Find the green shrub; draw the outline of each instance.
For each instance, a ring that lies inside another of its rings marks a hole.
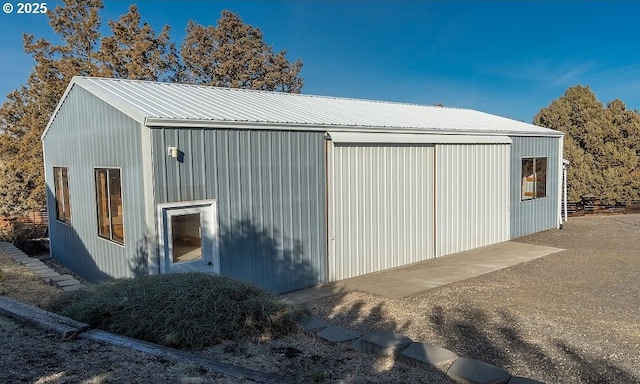
[[[122,279],[95,285],[88,288],[63,295],[51,305],[51,309],[63,315],[88,324],[93,327],[167,346],[188,349],[200,349],[216,344],[223,340],[259,340],[285,335],[297,330],[297,320],[304,315],[303,311],[252,285],[223,276],[200,273],[182,273],[148,276],[132,279]]]

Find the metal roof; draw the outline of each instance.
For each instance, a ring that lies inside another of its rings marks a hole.
[[[49,123],[49,127],[66,96],[74,86],[80,86],[106,102],[147,126],[235,127],[275,129],[286,129],[381,132],[444,133],[462,133],[500,135],[562,136],[561,132],[499,116],[468,109],[355,99],[273,92],[172,83],[88,77],[74,77],[69,85]]]

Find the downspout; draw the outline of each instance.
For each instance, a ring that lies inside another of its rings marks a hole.
[[[563,155],[564,139],[564,135],[559,137],[559,155],[558,157],[559,161],[558,172],[559,170],[558,179],[558,191],[557,210],[557,214],[558,220],[557,227],[558,229],[562,228],[563,221],[562,212],[563,181],[564,173]],[[565,202],[565,210],[566,208],[566,200]]]
[[[335,193],[333,193],[333,179],[335,176],[331,167],[333,166],[333,143],[329,132],[326,132],[324,139],[324,148],[325,162],[324,166],[325,170],[325,203],[326,201],[325,212],[326,224],[325,222],[327,252],[326,256],[325,277],[323,283],[334,281],[330,276],[335,275],[331,271],[334,252],[335,239],[332,235],[335,227],[332,220],[334,220],[335,210],[332,203],[335,197]]]

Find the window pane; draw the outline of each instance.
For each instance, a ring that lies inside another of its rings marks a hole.
[[[536,198],[546,197],[546,186],[547,164],[547,158],[536,158],[535,161],[535,170],[536,188],[535,190],[536,194]]]
[[[112,240],[120,243],[124,243],[123,220],[122,203],[120,169],[109,169],[108,173],[109,175],[109,187],[110,209],[112,233]]]
[[[107,174],[107,170],[103,169],[96,169],[95,173],[96,181],[96,194],[97,204],[98,226],[98,235],[111,239],[109,224],[109,208],[108,195]]]
[[[61,175],[60,168],[54,167],[53,172],[54,170],[54,186],[55,190],[56,210],[56,216],[57,220],[64,221],[64,215],[63,202],[61,197],[62,193],[61,188],[62,190],[61,183]]]
[[[521,192],[522,193],[521,198],[522,200],[526,200],[535,198],[535,184],[534,163],[534,159],[528,158],[522,158],[522,172],[521,177],[522,181]]]
[[[173,263],[177,263],[202,259],[201,221],[201,213],[191,214],[175,216],[171,216],[171,223],[172,259]]]
[[[64,221],[69,224],[71,223],[71,214],[70,195],[68,181],[68,170],[65,166],[65,168],[61,168],[61,172],[62,176],[61,179],[63,189],[63,193],[62,200],[63,198],[64,216]]]

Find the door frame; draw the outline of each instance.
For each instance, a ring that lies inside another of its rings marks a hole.
[[[170,259],[172,246],[171,241],[167,241],[171,236],[171,230],[169,225],[171,217],[185,214],[200,213],[201,217],[202,244],[203,258],[202,262],[210,258],[204,254],[208,251],[211,255],[210,259],[212,264],[211,269],[203,268],[185,268],[184,271],[189,270],[196,270],[201,272],[220,273],[219,231],[218,224],[218,219],[217,200],[213,199],[206,200],[187,201],[157,204],[158,231],[158,235],[160,274],[178,272],[178,270],[173,271],[171,268],[172,263]],[[193,262],[185,262],[185,266]]]

